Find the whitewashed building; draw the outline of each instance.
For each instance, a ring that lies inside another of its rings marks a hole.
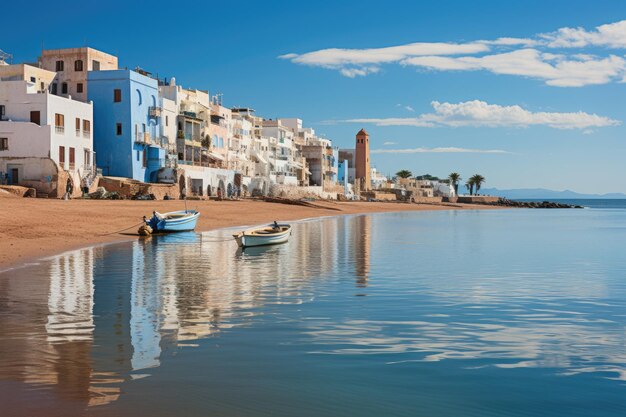
[[[49,84],[55,77],[54,73],[26,65],[0,66],[0,174],[5,182],[33,187],[42,193],[60,197],[65,191],[65,184],[57,184],[62,177],[64,182],[67,175],[58,175],[62,172],[68,173],[73,181],[75,189],[79,189],[81,180],[86,177],[90,180],[95,172],[92,134],[93,128],[93,109],[92,104],[54,95],[49,92]]]

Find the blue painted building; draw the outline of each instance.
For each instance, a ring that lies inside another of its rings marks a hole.
[[[165,151],[162,146],[160,120],[161,109],[159,105],[158,83],[155,79],[131,70],[112,70],[108,71],[89,71],[88,76],[88,99],[93,102],[94,145],[97,166],[102,169],[103,175],[131,178],[143,182],[156,182],[157,171],[165,165]]]
[[[348,193],[348,172],[349,164],[348,160],[344,160],[340,162],[338,162],[338,176],[337,174],[338,179],[337,182],[344,187],[344,194],[347,195]]]

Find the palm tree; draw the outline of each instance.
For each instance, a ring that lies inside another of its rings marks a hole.
[[[472,194],[473,196],[474,183],[472,179],[471,178],[465,182],[465,187],[469,192],[471,197]]]
[[[485,179],[482,175],[478,174],[474,174],[470,179],[473,183],[476,189],[476,193],[477,195],[483,183],[487,181]]]
[[[449,174],[448,179],[454,188],[456,196],[457,194],[458,196],[458,189],[459,181],[462,179],[460,174],[456,173],[457,172],[453,172]]]
[[[400,178],[404,179],[409,178],[412,176],[412,172],[408,170],[399,170],[395,175]]]

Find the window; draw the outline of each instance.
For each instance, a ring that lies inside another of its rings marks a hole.
[[[114,89],[114,102],[121,102],[122,98],[121,97],[121,89]]]
[[[0,119],[1,121],[4,117],[5,113],[5,105],[0,105]]]
[[[69,169],[71,170],[75,169],[75,148],[71,147],[69,149]]]
[[[0,151],[4,151],[9,149],[8,146],[8,138],[0,138]]]
[[[63,82],[65,83],[62,83],[61,90],[61,94],[67,94],[68,92],[68,87],[67,83]]]
[[[75,124],[76,136],[78,136],[80,135],[81,127],[81,120],[80,118],[76,118],[75,120]]]
[[[89,133],[91,131],[90,126],[90,120],[83,119],[83,129],[84,133]]]
[[[139,161],[140,161],[140,152],[138,149],[136,152],[136,160]]]
[[[122,124],[120,123],[116,123],[116,135],[120,136],[121,134],[122,136]]]
[[[55,129],[57,133],[64,133],[64,116],[65,115],[56,113],[55,116]]]
[[[59,162],[60,166],[64,168],[65,162],[65,147],[63,146],[59,146]]]
[[[169,124],[169,122],[167,114],[165,117],[165,122],[166,128]]]
[[[51,86],[51,94],[56,95],[57,93],[57,83],[53,83]]]
[[[77,93],[83,93],[83,83],[77,83]]]
[[[30,122],[39,125],[41,125],[41,113],[38,111],[40,110],[34,110],[30,112]]]
[[[30,77],[30,81],[33,83],[37,82],[36,81],[36,78],[34,77]]]
[[[100,69],[100,62],[95,60],[93,60],[92,63],[92,70],[95,71],[99,71]]]
[[[89,164],[90,166],[91,153],[89,149],[84,149],[84,165],[88,166]]]
[[[75,71],[83,71],[83,61],[81,60],[76,60],[75,63]]]
[[[143,161],[142,159],[143,168],[145,168],[147,167],[148,157],[147,152],[147,148],[144,148],[143,152],[142,150]]]
[[[142,103],[142,97],[141,93],[139,89],[136,90],[138,99],[138,105],[141,105]]]
[[[64,61],[60,60],[61,61],[56,61],[56,71],[64,71]]]

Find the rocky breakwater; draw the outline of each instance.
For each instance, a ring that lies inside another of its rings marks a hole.
[[[537,202],[532,202],[518,201],[510,200],[505,198],[501,198],[497,201],[492,203],[484,203],[490,205],[510,207],[529,208],[536,208],[551,209],[555,208],[559,209],[572,208],[584,208],[583,206],[577,205],[573,205],[561,203],[547,201]]]

